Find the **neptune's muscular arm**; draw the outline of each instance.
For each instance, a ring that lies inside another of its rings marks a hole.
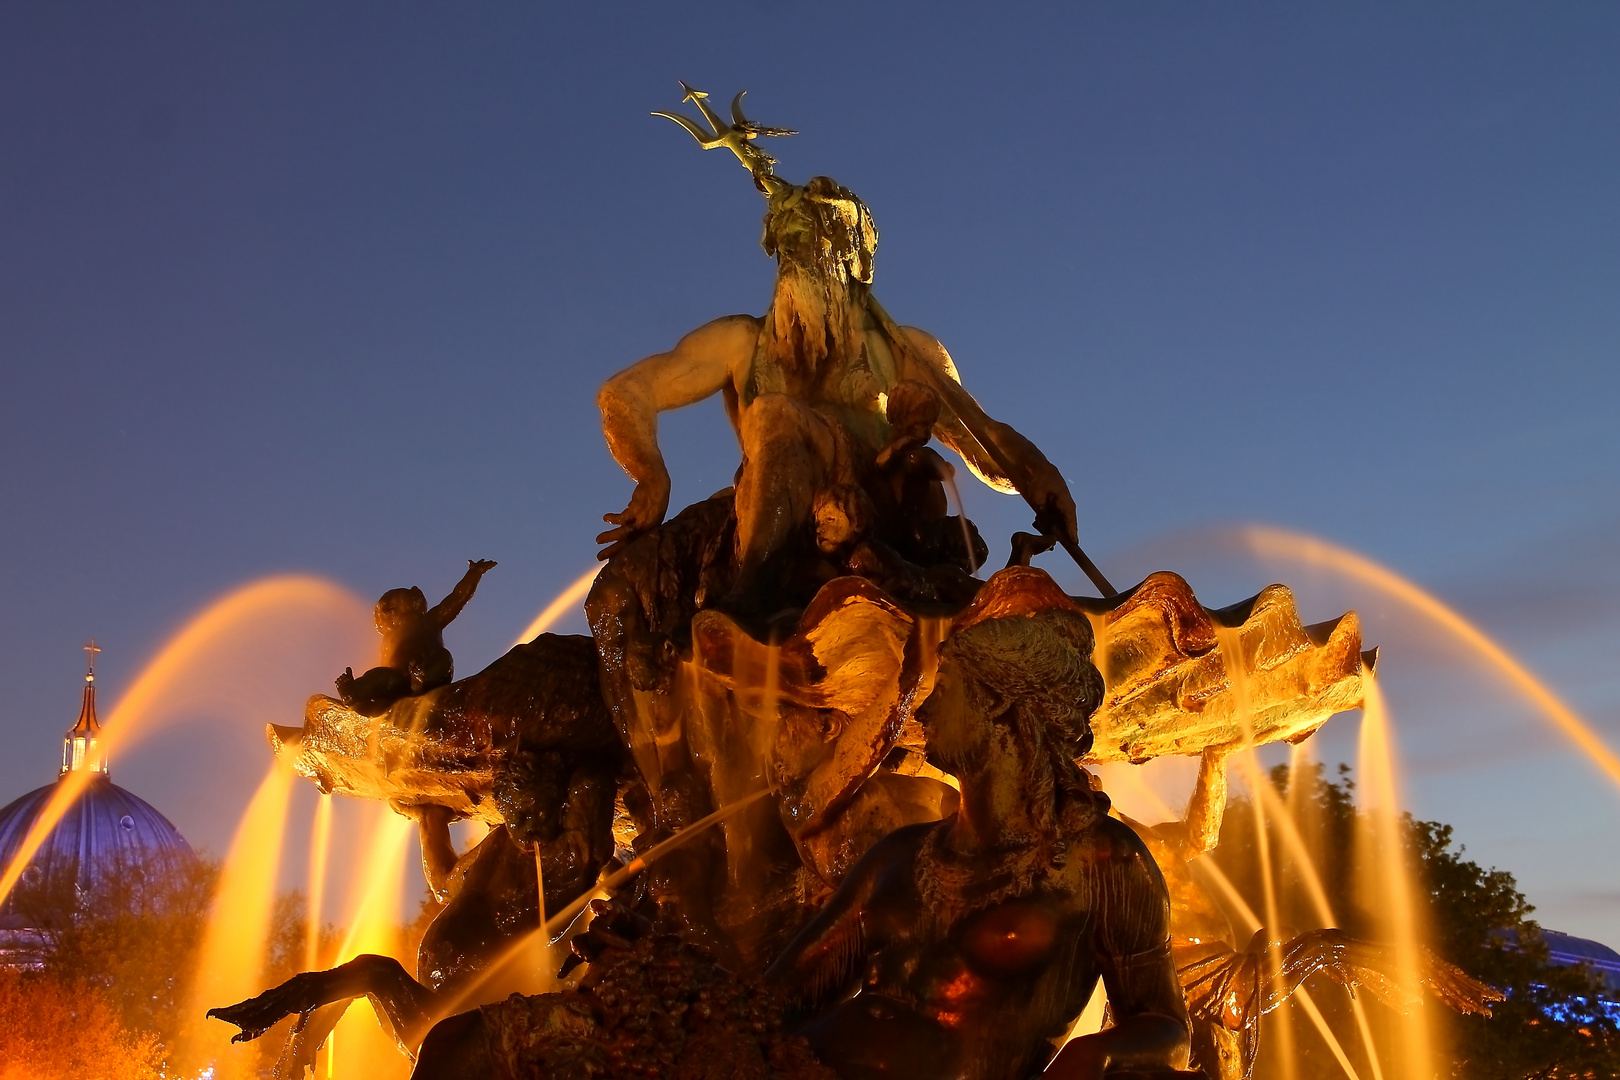
[[[616,527],[601,534],[597,541],[607,545],[598,558],[609,557],[623,542],[661,522],[668,507],[670,480],[657,440],[658,413],[698,402],[722,390],[752,355],[760,324],[756,317],[740,315],[715,320],[689,333],[670,351],[649,356],[609,378],[597,395],[604,434],[613,457],[637,484],[629,504],[623,513],[603,515],[605,520]]]
[[[1037,512],[1037,523],[1046,533],[1077,541],[1076,506],[1063,476],[1033,443],[1009,425],[991,418],[962,385],[956,365],[941,343],[924,331],[906,326],[897,331],[905,336],[905,347],[897,358],[897,369],[902,378],[915,378],[934,388],[941,398],[942,411],[934,434],[959,454],[979,478],[997,491],[1021,493]]]

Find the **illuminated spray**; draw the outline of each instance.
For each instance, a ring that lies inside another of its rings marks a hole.
[[[1434,1075],[1433,1041],[1420,978],[1420,917],[1415,901],[1414,872],[1404,842],[1405,826],[1400,813],[1399,786],[1390,739],[1387,713],[1376,680],[1364,678],[1364,712],[1360,733],[1358,786],[1363,812],[1359,820],[1362,827],[1355,844],[1357,881],[1368,891],[1364,898],[1370,912],[1382,916],[1394,939],[1398,982],[1419,1004],[1401,1019],[1401,1037],[1404,1075],[1419,1080],[1427,1080]]]
[[[312,822],[308,875],[309,892],[304,971],[321,970],[320,944],[324,918],[325,889],[328,867],[332,820],[332,798],[330,793],[320,793]],[[335,1033],[329,1033],[325,1048],[326,1056],[324,1075],[332,1080]]]
[[[1262,926],[1261,921],[1236,888],[1210,857],[1196,859],[1188,865],[1196,877],[1212,887],[1244,923],[1246,933],[1251,935]],[[1361,1080],[1343,1047],[1304,986],[1299,986],[1293,996],[1301,1005],[1349,1080]],[[1163,819],[1170,820],[1177,817],[1158,792],[1145,782],[1136,767],[1116,766],[1108,770],[1108,777],[1126,781],[1148,800]]]
[[[249,583],[213,603],[175,635],[141,673],[104,722],[100,749],[105,758],[139,743],[177,715],[206,710],[231,714],[241,707],[232,695],[231,680],[211,679],[210,674],[224,663],[252,656],[264,646],[268,625],[274,633],[283,633],[290,619],[300,626],[321,622],[353,628],[357,641],[370,631],[370,610],[350,592],[323,579],[307,576],[280,576]],[[28,831],[10,864],[0,871],[0,904],[4,901],[47,836],[95,774],[90,770],[75,770],[64,775],[55,786],[52,797]]]
[[[531,641],[540,634],[545,632],[560,619],[583,602],[602,567],[600,563],[581,575],[565,590],[543,609],[513,643],[514,647]]]
[[[1269,965],[1268,978],[1281,971],[1283,963],[1280,920],[1275,877],[1266,819],[1266,804],[1260,793],[1269,786],[1260,768],[1255,747],[1247,664],[1240,630],[1214,624],[1231,693],[1233,709],[1239,720],[1243,736],[1243,746],[1235,757],[1241,762],[1254,795],[1251,801],[1257,855],[1260,866],[1268,936],[1267,953]],[[1280,1070],[1284,1080],[1295,1080],[1298,1074],[1298,1055],[1290,1014],[1285,1008],[1274,1012]]]
[[[356,865],[349,884],[348,931],[331,963],[340,964],[365,953],[398,957],[405,873],[413,822],[379,803],[374,807],[364,856]],[[328,1045],[329,1070],[338,1077],[356,1076],[381,1077],[400,1070],[402,1060],[395,1045],[389,1040],[368,1000],[359,999],[343,1014]]]
[[[304,966],[305,970],[317,970],[320,966],[319,948],[321,935],[332,821],[332,796],[328,793],[321,793],[318,798],[311,828],[308,875],[308,920]]]
[[[221,870],[220,879],[211,906],[188,999],[188,1014],[201,1017],[209,1008],[246,999],[260,992],[275,900],[275,887],[293,777],[291,770],[278,760],[273,763],[241,820]],[[190,1035],[187,1058],[196,1057],[214,1064],[218,1076],[250,1073],[257,1055],[256,1047],[232,1048],[228,1026],[220,1021],[204,1021],[204,1026]]]
[[[1566,704],[1542,682],[1497,643],[1445,603],[1406,578],[1357,553],[1318,538],[1265,526],[1248,526],[1238,530],[1237,540],[1258,557],[1286,559],[1370,586],[1408,606],[1443,629],[1525,697],[1574,744],[1609,779],[1620,787],[1620,757],[1595,733],[1590,724]]]
[[[1312,855],[1313,850],[1320,850],[1324,835],[1318,804],[1306,797],[1305,779],[1314,776],[1313,759],[1306,743],[1290,746],[1288,804],[1278,816],[1284,827],[1282,834],[1285,844],[1301,872],[1301,878],[1322,927],[1335,927],[1339,925]],[[1372,1080],[1384,1080],[1380,1060],[1363,1001],[1347,987],[1345,991],[1372,1074]],[[1263,789],[1275,803],[1275,792],[1268,786]]]

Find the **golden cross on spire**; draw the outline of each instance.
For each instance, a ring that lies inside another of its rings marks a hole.
[[[95,655],[102,650],[92,637],[83,647],[83,649],[87,654],[87,669],[86,682],[93,682],[94,676]]]

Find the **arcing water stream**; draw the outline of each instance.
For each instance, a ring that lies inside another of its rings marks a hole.
[[[1177,816],[1157,790],[1144,779],[1137,767],[1119,764],[1101,766],[1100,771],[1105,778],[1105,787],[1111,792],[1131,791],[1151,808],[1152,813],[1167,821]],[[1213,859],[1203,858],[1192,864],[1199,877],[1205,879],[1213,887],[1230,909],[1242,922],[1246,933],[1251,935],[1263,926],[1259,917]],[[1361,1080],[1340,1043],[1303,985],[1296,993],[1295,997],[1350,1080]],[[1370,1032],[1363,1032],[1364,1044],[1369,1057],[1376,1063],[1376,1050],[1372,1044]]]
[[[316,578],[283,577],[253,583],[222,598],[186,626],[147,667],[109,717],[103,747],[109,754],[136,744],[173,717],[203,708],[226,713],[240,700],[239,685],[226,679],[215,694],[204,672],[217,670],[225,653],[255,654],[268,626],[282,628],[299,620],[335,621],[355,628],[356,641],[368,640],[366,607],[345,590]],[[264,962],[291,781],[290,772],[272,767],[245,813],[227,858],[191,990],[195,1009],[255,994]],[[1610,779],[1620,785],[1620,757],[1601,742],[1589,725],[1511,656],[1450,608],[1412,583],[1363,557],[1315,538],[1253,526],[1236,534],[1254,555],[1308,564],[1376,588],[1437,625],[1520,691]],[[307,967],[325,966],[367,951],[398,955],[412,823],[378,804],[349,884],[345,937],[336,956],[318,955],[332,817],[331,797],[321,796],[312,829],[308,884],[311,903],[305,953]],[[1398,947],[1401,981],[1417,989],[1422,920],[1402,839],[1398,780],[1386,709],[1370,678],[1361,727],[1360,794],[1369,826],[1354,847],[1359,876],[1372,888],[1364,902],[1388,916],[1388,934]],[[1295,802],[1302,784],[1290,783],[1289,805],[1284,805],[1249,752],[1236,759],[1248,782],[1254,811],[1267,927],[1280,932],[1279,874],[1291,871],[1323,927],[1336,924],[1311,852],[1321,832],[1308,818],[1309,801]],[[325,1072],[329,1076],[404,1074],[402,1061],[367,1008],[351,1010],[329,1048]],[[72,773],[63,782],[12,864],[0,870],[0,899],[4,898],[39,844],[81,790],[88,773]],[[1434,1046],[1425,1009],[1402,1022],[1401,1059],[1394,1076],[1432,1076]],[[656,856],[769,793],[761,790],[670,838],[603,883],[604,889],[639,872]],[[577,607],[597,574],[593,567],[544,609],[518,640],[528,641]],[[544,919],[536,962],[550,968],[550,941],[569,926],[597,890]],[[1361,1079],[1303,986],[1294,998],[1322,1035],[1347,1076]],[[1253,928],[1261,922],[1210,860],[1200,860],[1200,869]],[[1236,697],[1245,716],[1243,656],[1234,631],[1221,630]],[[1352,995],[1352,1004],[1373,1080],[1384,1076],[1365,1011]],[[218,1062],[224,1076],[238,1063],[209,1025],[200,1036],[199,1050]],[[1292,1030],[1268,1024],[1286,1076],[1296,1075]],[[1135,770],[1109,769],[1107,776],[1141,782]],[[469,988],[460,1007],[480,999],[487,986]],[[533,942],[515,944],[512,957],[530,957]],[[1305,756],[1297,746],[1291,762],[1297,780]],[[1281,837],[1283,852],[1271,851],[1270,836]],[[1281,960],[1275,944],[1270,959],[1274,971]],[[761,687],[766,698],[775,697],[775,685]]]
[[[414,968],[411,958],[403,955],[401,935],[406,891],[406,868],[413,835],[413,822],[380,803],[373,807],[361,858],[355,862],[348,888],[347,932],[330,964],[337,965],[362,954],[391,955]],[[400,1051],[386,1035],[368,1000],[357,1001],[339,1021],[328,1048],[328,1069],[337,1077],[363,1076],[380,1078],[404,1072]]]
[[[202,714],[245,721],[269,719],[242,715],[253,710],[252,694],[243,691],[287,674],[276,669],[274,644],[289,635],[306,635],[314,626],[344,627],[357,644],[370,638],[370,609],[349,591],[323,579],[307,576],[279,576],[252,582],[215,601],[175,635],[143,670],[106,719],[101,744],[105,758],[139,744],[176,718]],[[9,865],[0,869],[0,903],[8,895],[45,838],[95,774],[85,769],[66,773]],[[260,661],[267,653],[273,658],[269,664]]]
[[[1263,560],[1282,560],[1327,571],[1346,580],[1370,586],[1428,620],[1457,641],[1490,672],[1504,679],[1579,749],[1584,756],[1612,782],[1620,787],[1620,755],[1602,740],[1591,725],[1499,644],[1444,602],[1411,581],[1360,554],[1319,538],[1266,526],[1251,525],[1239,528],[1229,535],[1238,545]]]
[[[601,569],[603,564],[599,564],[578,577],[572,584],[543,608],[513,643],[513,646],[531,641],[540,634],[546,632],[562,618],[579,609]]]
[[[1215,631],[1231,688],[1234,705],[1243,733],[1243,743],[1236,757],[1244,769],[1252,789],[1257,792],[1266,786],[1255,754],[1253,720],[1247,661],[1240,631],[1216,624]],[[1267,927],[1271,933],[1267,951],[1270,968],[1268,978],[1281,971],[1283,961],[1281,931],[1274,865],[1270,850],[1266,817],[1267,807],[1264,799],[1257,797],[1250,800],[1260,868]],[[1274,1032],[1277,1041],[1282,1080],[1297,1080],[1298,1059],[1290,1013],[1280,1009]]]
[[[332,826],[332,795],[323,792],[319,795],[312,823],[309,851],[306,943],[304,963],[304,970],[318,970],[321,966],[320,943],[323,920],[324,905]]]

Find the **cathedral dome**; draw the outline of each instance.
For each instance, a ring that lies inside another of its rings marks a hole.
[[[45,810],[60,783],[77,770],[91,773],[85,788],[47,835],[0,909],[0,929],[41,926],[77,912],[85,901],[104,889],[127,890],[185,873],[196,861],[195,854],[175,826],[147,802],[111,781],[107,762],[99,747],[100,727],[95,714],[94,670],[87,676],[80,719],[65,737],[62,769],[57,782],[33,790],[0,809],[0,868],[10,866],[34,823]]]
[[[7,898],[3,915],[22,915],[12,904],[31,909],[42,903],[57,909],[89,895],[112,874],[127,884],[183,873],[197,858],[177,828],[151,805],[99,774],[57,823],[25,869],[12,896]],[[57,787],[53,784],[32,791],[0,809],[0,866],[8,865]]]

